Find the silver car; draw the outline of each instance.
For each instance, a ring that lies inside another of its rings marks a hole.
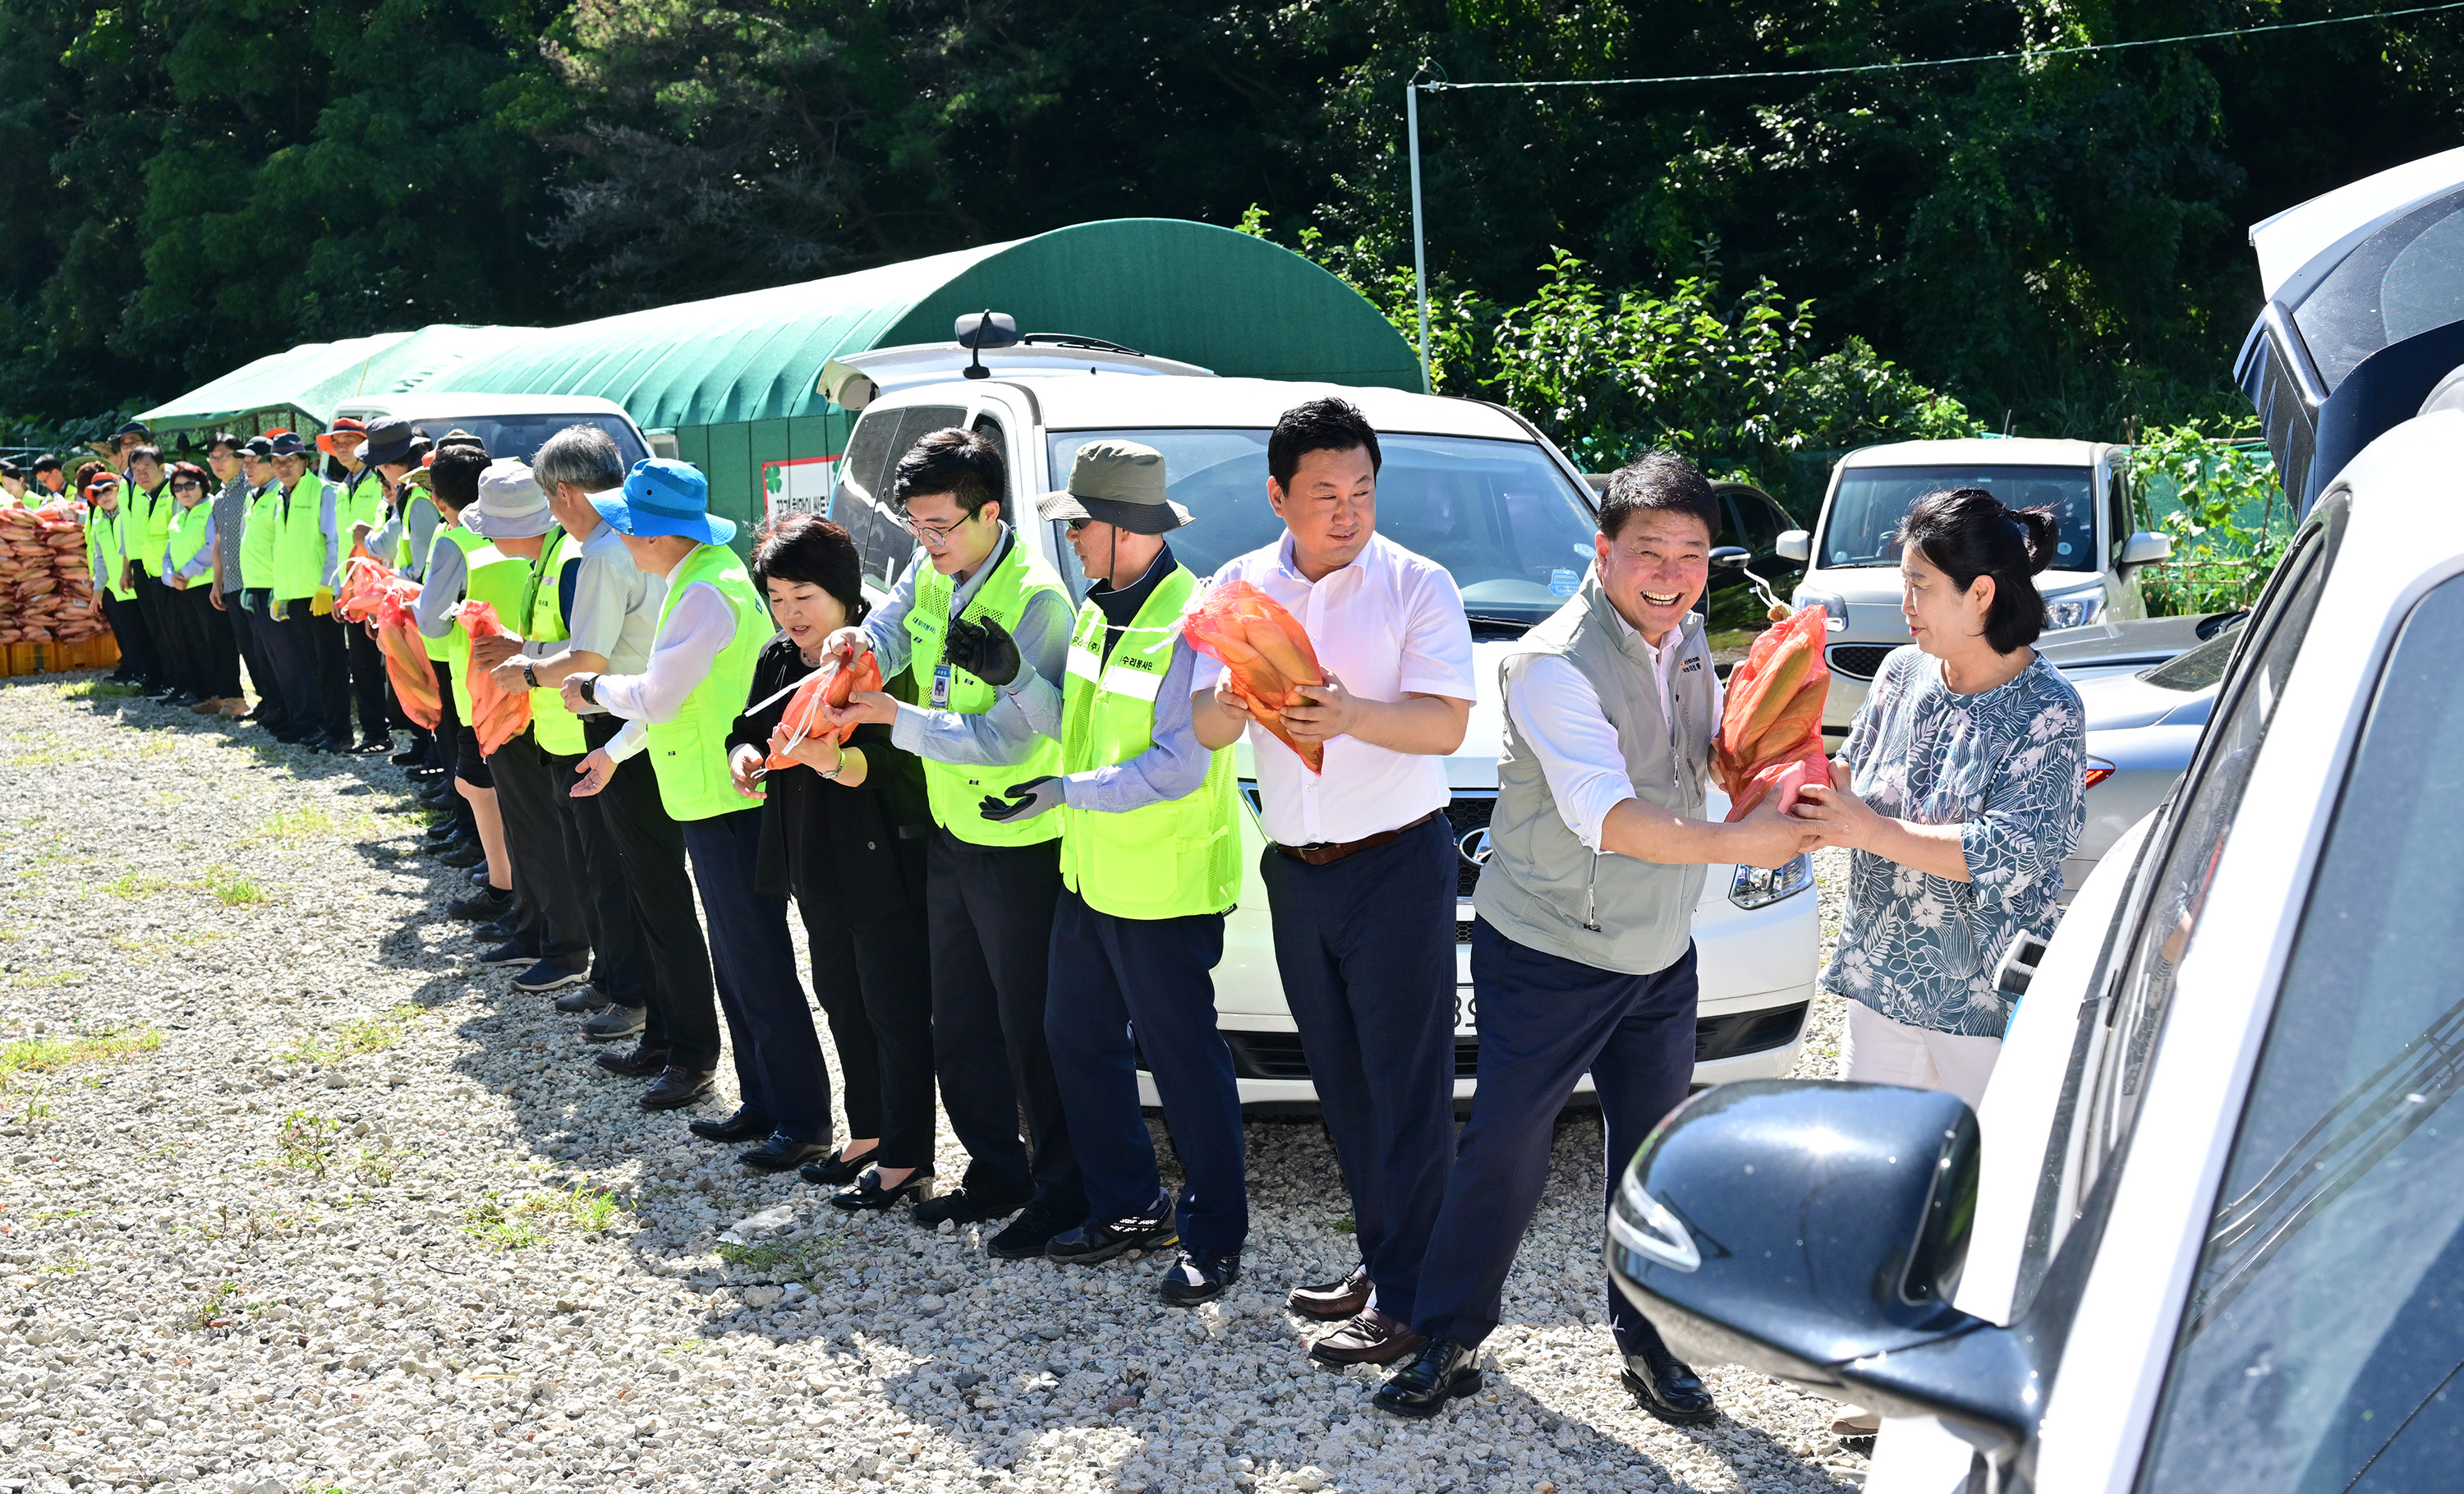
[[[2230,614],[2207,620],[2215,624],[2208,639],[2160,664],[2128,672],[2094,672],[2083,678],[2065,668],[2080,697],[2085,714],[2087,766],[2086,824],[2077,854],[2065,861],[2061,905],[2067,907],[2095,866],[2130,826],[2157,806],[2185,770],[2210,715],[2215,692],[2238,639],[2246,614]]]

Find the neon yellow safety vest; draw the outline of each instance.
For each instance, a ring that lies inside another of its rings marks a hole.
[[[710,671],[691,692],[673,721],[645,724],[647,745],[667,814],[678,823],[693,822],[757,806],[736,792],[728,764],[728,733],[746,705],[759,654],[776,630],[743,562],[727,545],[698,545],[673,574],[660,611],[659,628],[662,632],[678,598],[693,584],[705,582],[717,589],[736,616],[735,637],[715,657]]]
[[[1003,769],[951,765],[926,759],[923,764],[930,807],[935,822],[964,842],[992,846],[1024,846],[1053,841],[1062,834],[1058,816],[1046,815],[1008,824],[985,820],[979,811],[982,798],[1002,796],[1010,785],[1061,772],[1061,745],[1045,738],[1023,763]],[[1013,531],[1004,553],[971,598],[962,615],[973,621],[993,617],[1015,635],[1030,597],[1047,589],[1067,601],[1067,591],[1056,572],[1027,552]],[[919,692],[929,692],[942,661],[954,586],[951,579],[928,564],[917,568],[913,603],[904,619],[911,643],[911,670]],[[945,708],[960,714],[981,714],[994,705],[998,691],[973,674],[953,667]]]
[[[533,642],[562,641],[570,635],[561,605],[561,581],[566,566],[579,562],[581,546],[558,525],[544,538],[541,557],[530,575],[528,598],[521,611],[525,638]],[[540,686],[529,692],[535,738],[542,751],[560,756],[580,757],[588,751],[581,718],[563,707],[560,689]]]
[[[429,556],[413,554],[412,527],[408,518],[418,505],[425,504],[440,529],[443,525],[442,514],[429,494],[423,490],[413,488],[408,490],[412,495],[401,504],[404,516],[404,530],[397,548],[396,565],[398,569],[407,570],[423,578]]]
[[[107,512],[98,506],[89,512],[86,526],[88,562],[98,587],[107,587],[111,596],[122,602],[134,599],[134,589],[121,583],[122,564],[125,559],[124,538],[124,510],[116,508]]]
[[[343,484],[344,496],[338,506],[338,531],[344,542],[342,553],[348,555],[347,540],[354,525],[365,524],[372,532],[382,527],[385,484],[372,468],[363,467]]]
[[[326,585],[327,538],[322,527],[325,483],[312,472],[304,473],[273,506],[275,547],[271,581],[272,598],[275,603],[308,600]]]
[[[440,525],[435,538],[451,542],[463,551],[467,567],[472,552],[486,547],[486,541],[473,532],[458,525],[445,525],[440,510]],[[422,637],[425,648],[430,661],[444,661],[451,658],[452,645],[457,638],[466,638],[457,620],[452,631],[441,638]],[[425,572],[429,569],[429,558],[422,558],[423,587],[427,584]]]
[[[150,576],[158,574],[161,551],[154,549],[150,562],[145,553],[145,540],[151,526],[154,496],[138,488],[134,481],[122,476],[121,500],[122,551],[125,556],[136,560],[138,571]]]
[[[159,577],[163,574],[162,559],[168,542],[169,533],[176,505],[167,477],[148,496],[147,519],[143,559],[148,562],[146,568]]]
[[[531,562],[520,557],[504,554],[474,534],[458,527],[448,532],[464,550],[467,569],[463,594],[464,600],[487,603],[495,608],[502,625],[517,633]],[[473,707],[469,687],[471,636],[458,617],[445,642],[459,721],[471,723]]]
[[[164,573],[166,583],[176,571],[191,562],[210,538],[212,500],[209,498],[175,512],[166,539],[167,564]],[[207,573],[201,573],[190,584],[207,580]]]
[[[1113,814],[1062,805],[1064,883],[1100,912],[1126,918],[1152,919],[1223,912],[1236,902],[1242,877],[1230,750],[1214,751],[1202,785],[1183,798]],[[1198,579],[1177,564],[1142,604],[1130,627],[1156,630],[1157,636],[1127,632],[1107,662],[1101,655],[1107,619],[1092,602],[1082,605],[1073,631],[1064,692],[1062,758],[1064,773],[1083,773],[1127,761],[1152,747],[1155,701],[1178,641],[1169,632],[1197,590]]]
[[[242,584],[249,588],[271,588],[275,573],[281,488],[276,482],[252,492],[244,504],[244,522],[239,556]]]

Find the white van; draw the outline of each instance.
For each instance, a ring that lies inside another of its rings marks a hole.
[[[458,427],[482,440],[492,456],[515,456],[528,463],[548,437],[572,425],[593,425],[616,441],[625,468],[651,455],[674,455],[672,446],[660,450],[619,404],[604,398],[573,395],[529,395],[422,390],[407,393],[356,397],[338,404],[335,418],[355,418],[368,425],[386,418],[405,418],[433,438]]]
[[[1309,399],[1334,394],[1355,403],[1380,433],[1379,533],[1450,568],[1473,620],[1481,691],[1463,747],[1445,764],[1455,794],[1448,812],[1460,847],[1457,1095],[1469,1095],[1478,1038],[1468,961],[1472,890],[1496,794],[1502,712],[1493,688],[1496,655],[1572,594],[1593,555],[1594,515],[1581,473],[1524,420],[1496,406],[1380,389],[1242,379],[1085,360],[1070,367],[874,385],[839,461],[829,514],[855,537],[870,590],[886,595],[918,552],[887,494],[894,461],[925,432],[957,425],[981,430],[1002,447],[1011,481],[1004,507],[1026,543],[1083,595],[1087,584],[1059,525],[1035,519],[1035,497],[1065,486],[1078,447],[1102,435],[1133,438],[1164,453],[1171,495],[1197,518],[1169,538],[1177,556],[1200,577],[1282,533],[1266,500],[1266,436],[1281,412]],[[1702,984],[1696,1081],[1784,1075],[1798,1054],[1817,961],[1818,923],[1810,865],[1803,858],[1780,871],[1712,868],[1695,921]],[[1264,889],[1254,868],[1266,845],[1258,824],[1250,748],[1233,749],[1248,811],[1242,824],[1248,869],[1216,977],[1219,1022],[1231,1044],[1242,1100],[1250,1105],[1313,1104],[1316,1096],[1278,978]],[[913,349],[889,349],[847,361],[856,366],[885,356],[912,376]],[[949,348],[954,375],[967,354]]]
[[[2170,540],[2163,535],[2133,531],[2124,447],[2076,440],[1978,438],[1894,443],[1853,450],[1835,466],[1816,530],[1782,533],[1774,546],[1779,557],[1807,565],[1793,601],[1826,609],[1831,632],[1826,660],[1834,675],[1823,721],[1827,738],[1843,737],[1885,655],[1910,640],[1902,608],[1896,531],[1918,497],[1939,490],[1984,488],[2012,508],[2049,507],[2060,524],[2057,558],[2035,580],[2045,601],[2049,630],[2145,617],[2137,571],[2170,557]]]

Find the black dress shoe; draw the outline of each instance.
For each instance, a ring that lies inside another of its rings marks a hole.
[[[703,1118],[690,1121],[688,1129],[694,1136],[716,1143],[731,1144],[771,1135],[777,1129],[772,1118],[745,1106],[725,1118]]]
[[[457,820],[448,816],[423,832],[426,840],[431,844],[442,844],[460,838],[464,833]]]
[[[639,1044],[623,1051],[602,1053],[596,1056],[596,1063],[604,1069],[623,1077],[640,1077],[663,1073],[668,1066],[668,1049],[651,1049]]]
[[[1703,1425],[1718,1419],[1717,1404],[1692,1370],[1661,1348],[1625,1356],[1621,1382],[1648,1414],[1664,1422],[1680,1425]]]
[[[463,832],[442,842],[431,843],[424,848],[427,854],[441,859],[466,848],[478,848],[480,844],[475,837]]]
[[[1060,1262],[1092,1265],[1133,1250],[1159,1250],[1174,1244],[1179,1240],[1169,1197],[1161,1198],[1145,1214],[1105,1220],[1090,1220],[1050,1236],[1043,1253]]]
[[[595,1013],[613,1002],[601,987],[585,984],[558,995],[553,1003],[555,1010],[564,1015],[583,1015]]]
[[[822,1186],[841,1187],[857,1179],[877,1157],[879,1149],[877,1145],[850,1157],[837,1157],[809,1163],[800,1168],[800,1174],[806,1181]]]
[[[915,1172],[896,1187],[886,1189],[881,1186],[878,1171],[867,1171],[856,1188],[833,1195],[828,1201],[833,1207],[848,1211],[878,1212],[887,1210],[903,1201],[914,1200],[919,1206],[929,1199],[934,1175],[930,1170]],[[821,1182],[812,1164],[800,1169],[800,1175],[808,1182]]]
[[[1482,1385],[1477,1350],[1461,1345],[1448,1337],[1431,1340],[1408,1365],[1389,1379],[1373,1397],[1374,1404],[1394,1415],[1422,1420],[1441,1411],[1449,1401],[1477,1393]]]
[[[1033,1199],[1032,1186],[1023,1185],[1011,1191],[963,1186],[918,1203],[913,1213],[914,1223],[931,1228],[947,1219],[962,1223],[988,1221],[1016,1213]]]
[[[1334,1283],[1293,1286],[1287,1296],[1287,1306],[1292,1311],[1319,1320],[1337,1321],[1353,1317],[1366,1309],[1375,1285],[1364,1263],[1354,1267],[1347,1276]]]
[[[1067,1219],[1049,1203],[1039,1199],[1023,1208],[1009,1224],[986,1241],[986,1254],[996,1259],[1010,1260],[1030,1259],[1047,1254],[1052,1243],[1067,1224]],[[1164,1227],[1170,1238],[1156,1243],[1165,1245],[1177,1240],[1167,1212]]]
[[[410,747],[391,754],[388,759],[390,763],[407,768],[417,767],[426,763],[428,757],[428,748],[424,742],[414,742]]]
[[[781,1132],[774,1132],[757,1146],[737,1155],[736,1159],[740,1165],[758,1172],[774,1174],[801,1168],[817,1157],[826,1156],[831,1151],[831,1143],[797,1141]]]
[[[1182,1248],[1173,1265],[1166,1270],[1158,1286],[1159,1299],[1167,1305],[1188,1307],[1220,1298],[1227,1286],[1239,1282],[1242,1258],[1237,1252],[1225,1254],[1197,1253]]]
[[[1417,1355],[1425,1346],[1425,1339],[1412,1330],[1408,1323],[1374,1308],[1365,1307],[1334,1331],[1321,1337],[1310,1346],[1308,1357],[1317,1364],[1339,1368],[1361,1364],[1390,1365]]]
[[[663,1110],[679,1109],[697,1103],[711,1092],[715,1082],[715,1069],[695,1069],[671,1065],[663,1070],[652,1086],[637,1098],[637,1105],[647,1110]]]
[[[476,841],[456,842],[453,848],[437,855],[436,859],[445,866],[458,869],[470,869],[479,867],[485,860],[485,851]]]
[[[392,740],[388,737],[384,739],[367,739],[362,741],[349,751],[355,756],[373,756],[392,753]]]

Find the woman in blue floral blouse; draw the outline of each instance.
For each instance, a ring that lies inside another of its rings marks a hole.
[[[2082,706],[2071,685],[2033,650],[2044,611],[2032,577],[2053,557],[2057,526],[2047,510],[2011,511],[1984,490],[1964,489],[1921,498],[1901,528],[1903,607],[1915,644],[1886,657],[1833,766],[1834,787],[1811,786],[1795,813],[1824,825],[1823,843],[1854,849],[1848,898],[1837,950],[1820,981],[1852,1002],[1843,1055],[1845,1079],[1948,1090],[1978,1106],[1997,1056],[2011,1008],[1994,987],[1994,970],[2013,937],[2023,931],[2048,936],[2057,921],[2062,861],[2076,849],[2083,828],[2084,738]]]

